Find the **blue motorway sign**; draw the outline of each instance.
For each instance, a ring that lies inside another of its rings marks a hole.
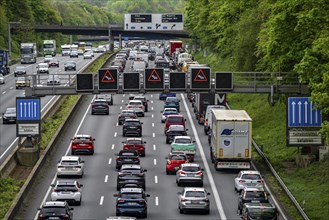
[[[322,119],[322,115],[320,109],[315,109],[313,103],[311,102],[309,97],[289,97],[288,100],[288,127],[321,127]]]
[[[16,110],[17,120],[20,121],[35,121],[40,120],[41,112],[40,98],[17,98],[16,101]]]

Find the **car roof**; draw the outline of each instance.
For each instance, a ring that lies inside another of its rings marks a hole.
[[[140,120],[138,119],[129,118],[124,121],[126,122],[140,122]]]
[[[141,188],[121,188],[120,192],[123,193],[142,193],[143,191],[143,189]]]
[[[57,180],[56,184],[59,185],[71,185],[76,184],[77,181],[75,180]]]
[[[260,172],[258,171],[252,170],[248,170],[246,171],[240,171],[242,175],[243,174],[256,174],[260,175]]]
[[[121,169],[129,169],[130,168],[139,169],[142,167],[140,165],[134,164],[123,164],[121,167]]]
[[[127,141],[132,140],[137,140],[142,141],[144,139],[140,138],[128,138],[126,139]]]
[[[187,191],[194,191],[205,192],[206,191],[205,188],[201,187],[185,187],[184,190]]]
[[[176,136],[173,138],[178,139],[193,139],[189,136]]]
[[[44,203],[43,207],[51,207],[55,206],[64,207],[66,206],[66,202],[62,201],[48,201]]]
[[[79,160],[79,157],[77,156],[62,156],[62,160],[70,161],[74,161]]]
[[[86,138],[91,137],[91,135],[83,134],[78,134],[73,137],[88,137]]]
[[[180,165],[182,166],[180,167],[200,167],[200,165],[196,163],[185,163]]]

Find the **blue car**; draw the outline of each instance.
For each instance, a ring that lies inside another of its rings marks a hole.
[[[119,194],[114,194],[115,197],[117,197],[116,206],[116,216],[134,216],[138,217],[147,218],[147,199],[150,195],[149,194],[145,194],[145,191],[141,188],[121,188]]]
[[[176,93],[160,93],[159,96],[159,100],[166,100],[167,97],[176,97]]]
[[[162,115],[161,118],[161,122],[163,123],[165,122],[168,115],[178,114],[178,112],[176,108],[165,108],[163,109],[165,110],[161,111]]]

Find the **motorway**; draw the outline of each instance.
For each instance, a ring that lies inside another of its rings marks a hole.
[[[128,102],[129,94],[115,94],[114,103],[110,108],[110,115],[91,115],[90,104],[95,96],[85,95],[77,112],[69,120],[69,124],[57,142],[47,162],[40,172],[39,176],[24,202],[16,218],[21,219],[36,219],[38,213],[37,208],[46,201],[50,201],[51,184],[56,181],[56,169],[57,161],[64,155],[70,155],[70,139],[76,134],[91,134],[95,139],[95,155],[80,155],[85,162],[85,175],[78,181],[84,185],[82,195],[82,206],[74,206],[74,219],[105,219],[110,216],[115,216],[115,204],[116,198],[112,195],[116,193],[116,182],[117,172],[115,168],[115,156],[122,148],[122,143],[125,139],[122,135],[122,126],[117,125],[117,116]],[[217,220],[222,219],[241,219],[237,214],[238,195],[234,192],[234,179],[238,172],[237,170],[223,171],[216,171],[210,161],[208,140],[203,131],[203,126],[199,125],[195,119],[192,108],[185,94],[177,94],[181,101],[181,112],[187,119],[188,135],[192,136],[198,146],[197,154],[194,162],[200,164],[205,170],[204,186],[210,194],[210,215],[205,215],[196,213],[180,214],[178,209],[177,194],[183,188],[176,186],[174,175],[166,175],[165,169],[166,157],[170,151],[170,144],[165,144],[164,125],[161,121],[161,110],[163,110],[163,102],[158,99],[158,94],[145,94],[149,101],[149,112],[140,118],[143,123],[143,138],[146,142],[146,156],[141,158],[141,165],[148,170],[146,174],[146,192],[151,195],[148,199],[148,219],[170,220],[197,219]]]
[[[25,97],[25,89],[16,89],[15,84],[15,78],[13,73],[17,65],[18,66],[25,66],[27,71],[28,75],[36,73],[36,68],[37,64],[16,64],[10,67],[11,71],[11,74],[5,76],[5,84],[0,85],[0,113],[5,112],[6,108],[12,107],[16,107],[16,97]],[[3,162],[17,144],[18,138],[16,138],[16,124],[2,124],[2,113],[0,116],[1,123],[0,126],[0,164],[4,163]],[[71,58],[67,56],[62,57],[61,55],[56,55],[60,63],[60,68],[54,67],[49,68],[50,74],[56,74],[60,75],[66,72],[64,70],[64,65],[65,61],[72,60],[76,61],[77,67],[77,72],[78,72],[89,63],[92,61],[90,60],[84,60],[81,55],[77,58]],[[43,113],[47,107],[48,107],[56,100],[56,96],[47,96],[40,99],[42,105],[41,107]],[[44,58],[42,57],[37,59],[37,63],[43,62]],[[39,83],[43,86],[46,86],[46,80],[43,80]],[[67,80],[60,77],[62,84],[67,82]],[[47,79],[49,74],[44,74],[43,78]],[[75,71],[68,71],[65,73],[75,73]],[[95,58],[99,56],[101,54],[95,54]]]

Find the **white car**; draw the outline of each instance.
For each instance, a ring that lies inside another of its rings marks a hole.
[[[5,82],[3,74],[0,74],[0,84],[5,84]]]
[[[83,185],[74,180],[59,180],[55,183],[57,184],[52,184],[53,190],[51,194],[51,200],[54,201],[67,201],[67,203],[81,205],[82,196],[82,192],[81,187],[83,187]]]
[[[246,171],[241,171],[239,172],[237,177],[234,180],[234,187],[235,191],[239,192],[246,187],[259,188],[264,189],[264,181],[259,171],[248,170]]]
[[[141,100],[130,100],[128,104],[127,105],[127,109],[130,110],[134,110],[136,114],[136,115],[144,117],[145,108]]]
[[[47,85],[60,85],[60,80],[59,75],[49,75],[47,81]]]
[[[44,58],[44,62],[47,63],[51,61],[53,59],[52,55],[46,55]]]
[[[63,156],[57,165],[57,177],[68,176],[77,176],[82,177],[84,173],[84,162],[80,157],[76,156]]]
[[[161,122],[164,123],[166,121],[167,115],[178,114],[177,109],[175,108],[165,108],[162,112],[161,110],[162,115],[161,116]]]
[[[85,52],[83,55],[83,59],[92,59],[93,56],[91,52]]]
[[[39,63],[37,66],[37,72],[38,74],[42,73],[46,73],[49,74],[49,67],[48,63]]]

